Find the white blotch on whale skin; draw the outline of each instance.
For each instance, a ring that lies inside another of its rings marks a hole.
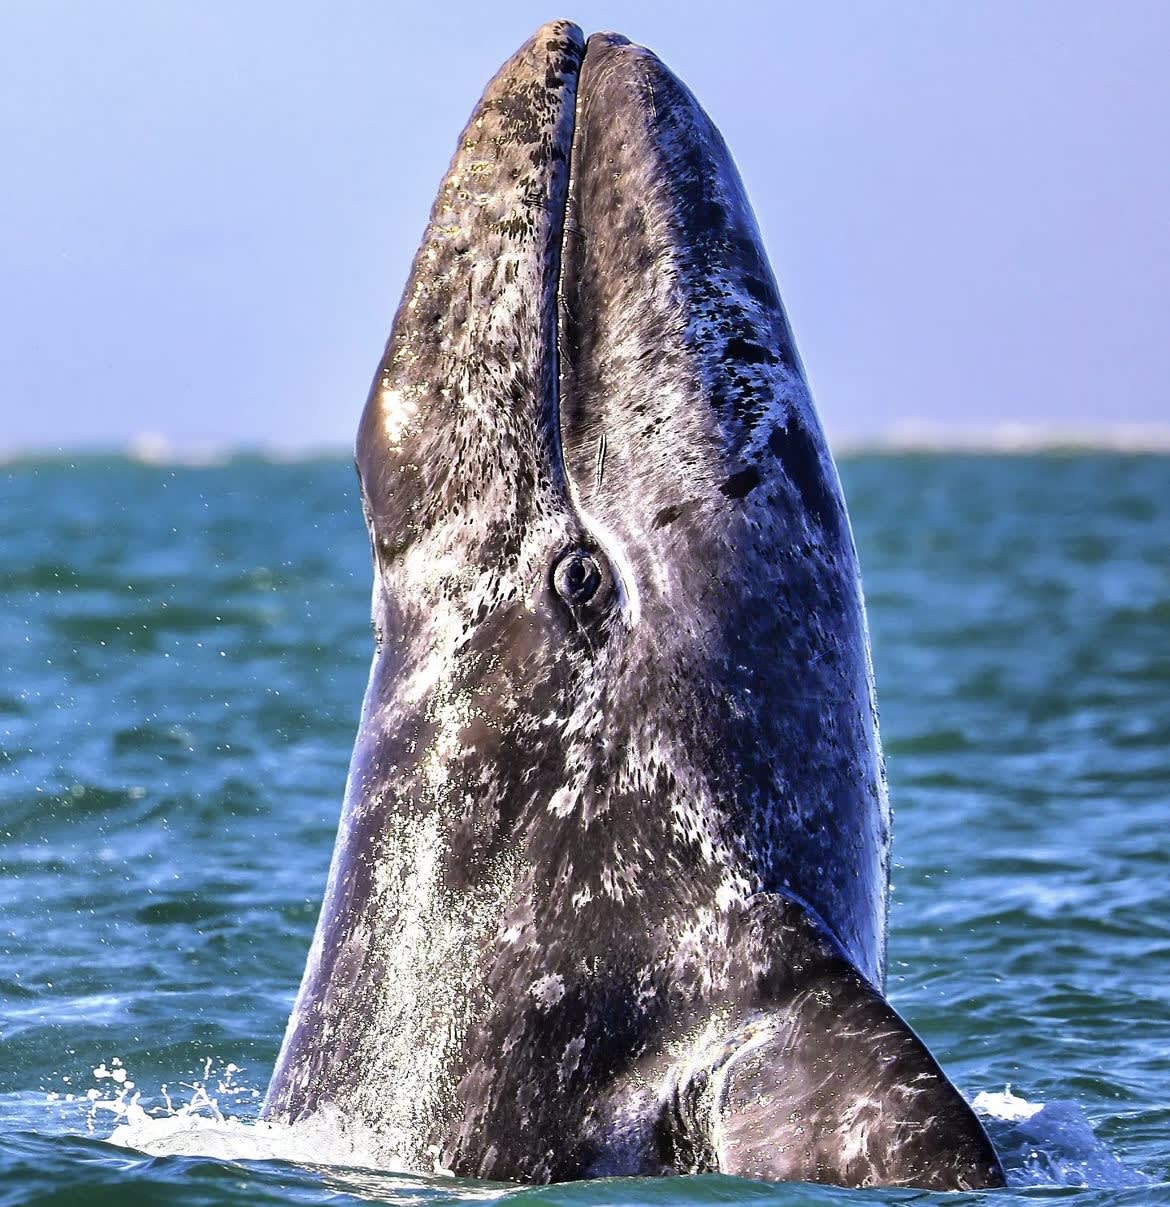
[[[411,390],[396,389],[383,384],[381,391],[381,413],[384,433],[391,447],[399,447],[418,410],[416,398],[410,396]]]
[[[563,818],[572,813],[575,803],[574,795],[568,787],[562,786],[550,798],[547,807],[548,811],[558,817]]]
[[[564,979],[558,974],[549,974],[533,982],[529,990],[540,1006],[547,1009],[561,1000],[565,992]]]
[[[585,1044],[584,1036],[577,1036],[566,1044],[558,1070],[559,1079],[562,1085],[566,1083],[579,1066],[581,1057]]]
[[[473,718],[472,702],[468,694],[441,688],[432,693],[427,711],[428,719],[435,724],[436,734],[421,767],[423,779],[430,794],[437,799],[442,796],[450,778],[450,766],[468,752],[462,741],[462,734]]]

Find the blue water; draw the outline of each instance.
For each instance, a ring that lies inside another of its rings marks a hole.
[[[493,1197],[567,1204],[970,1202],[987,1197],[755,1184],[720,1178],[616,1181],[530,1190],[344,1168],[310,1139],[264,1135],[253,1123],[301,972],[325,875],[370,651],[368,555],[350,466],[342,459],[282,465],[247,459],[207,468],[148,466],[114,458],[10,463],[0,469],[0,1203],[468,1202]],[[841,463],[867,587],[884,736],[896,815],[890,994],[965,1093],[1011,1095],[979,1100],[1014,1185],[990,1202],[1170,1203],[1170,458],[1072,453],[1026,457],[872,456]]]

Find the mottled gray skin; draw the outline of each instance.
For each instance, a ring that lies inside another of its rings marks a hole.
[[[840,489],[750,208],[724,142],[688,91],[651,53],[608,34],[589,39],[565,22],[543,26],[487,87],[441,188],[360,427],[356,456],[375,563],[373,614],[377,644],[321,919],[264,1111],[292,1121],[321,1111],[373,1135],[386,1159],[489,1178],[543,1181],[598,1175],[717,1170],[780,1179],[963,1188],[1001,1183],[999,1165],[974,1115],[883,996],[890,826],[857,561]],[[576,549],[598,582],[591,596],[566,590],[563,557]]]

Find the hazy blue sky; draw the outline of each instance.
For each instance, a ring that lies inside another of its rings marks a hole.
[[[614,28],[653,48],[690,85],[725,134],[756,207],[821,412],[832,431],[875,431],[914,419],[938,424],[1170,422],[1170,2],[803,3],[581,4],[563,12],[520,0],[440,4],[0,0],[0,364],[4,449],[120,444],[153,431],[180,445],[349,443],[439,177],[476,97],[498,65],[546,18],[567,14],[587,29]]]

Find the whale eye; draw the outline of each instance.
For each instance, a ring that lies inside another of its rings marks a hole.
[[[596,594],[603,581],[603,574],[599,563],[588,550],[577,548],[565,553],[553,569],[553,584],[557,592],[566,603],[575,607],[588,603]]]

